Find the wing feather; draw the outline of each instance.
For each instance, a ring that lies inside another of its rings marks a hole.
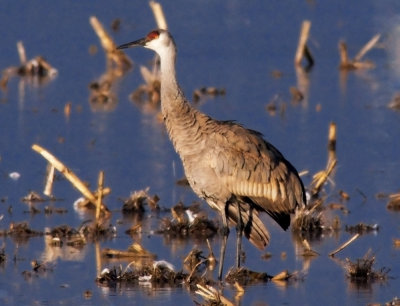
[[[229,189],[231,193],[237,196],[250,198],[258,210],[263,210],[270,214],[275,220],[282,218],[284,214],[289,214],[294,211],[296,206],[305,204],[304,187],[295,168],[290,164],[276,148],[264,140],[260,133],[246,129],[232,122],[220,122],[217,126],[218,131],[209,137],[217,136],[219,141],[209,140],[213,145],[212,154],[210,154],[210,164],[215,166],[214,170],[219,180]]]

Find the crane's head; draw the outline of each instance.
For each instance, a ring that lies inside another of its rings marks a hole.
[[[116,48],[121,49],[129,48],[137,46],[140,46],[151,49],[158,53],[160,56],[167,50],[175,49],[175,43],[173,38],[169,32],[161,29],[157,29],[152,31],[145,37],[132,42],[121,45]]]

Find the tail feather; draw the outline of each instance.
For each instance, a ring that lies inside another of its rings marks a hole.
[[[246,238],[256,247],[261,250],[262,250],[269,244],[270,236],[268,231],[262,221],[258,215],[258,211],[246,203],[242,202],[240,204],[240,211],[242,219],[243,225],[243,232]],[[229,221],[235,225],[237,225],[238,217],[238,212],[236,204],[230,204],[228,208],[227,215]]]

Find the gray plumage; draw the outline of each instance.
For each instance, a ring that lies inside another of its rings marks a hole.
[[[182,160],[186,176],[191,187],[198,196],[206,201],[212,208],[216,210],[232,224],[236,225],[241,217],[243,224],[243,232],[250,242],[258,248],[263,249],[269,242],[270,236],[268,231],[259,217],[259,212],[266,212],[285,230],[290,226],[290,215],[299,206],[305,205],[305,194],[303,185],[296,170],[275,147],[265,141],[260,133],[247,129],[232,121],[221,121],[215,120],[192,107],[186,99],[177,82],[175,71],[176,49],[175,43],[170,33],[164,30],[156,30],[149,33],[145,38],[120,46],[119,49],[140,45],[156,51],[160,57],[161,69],[161,108],[167,130],[174,147]]]

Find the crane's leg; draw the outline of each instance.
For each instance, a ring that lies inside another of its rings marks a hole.
[[[227,241],[228,235],[223,235],[223,238],[220,251],[219,267],[218,274],[218,280],[221,281],[222,279],[223,268],[224,262],[225,253]]]
[[[226,214],[228,207],[229,203],[226,203],[223,210],[221,210],[222,219],[223,227],[223,238],[220,251],[219,267],[218,274],[218,280],[220,281],[222,280],[222,276],[224,260],[226,247],[227,241],[229,234],[229,228]]]
[[[241,209],[240,204],[241,203],[237,202],[238,215],[237,226],[236,230],[237,236],[236,247],[237,245],[236,262],[236,267],[238,268],[240,267],[241,251],[242,238],[243,230],[243,222],[241,214]]]

